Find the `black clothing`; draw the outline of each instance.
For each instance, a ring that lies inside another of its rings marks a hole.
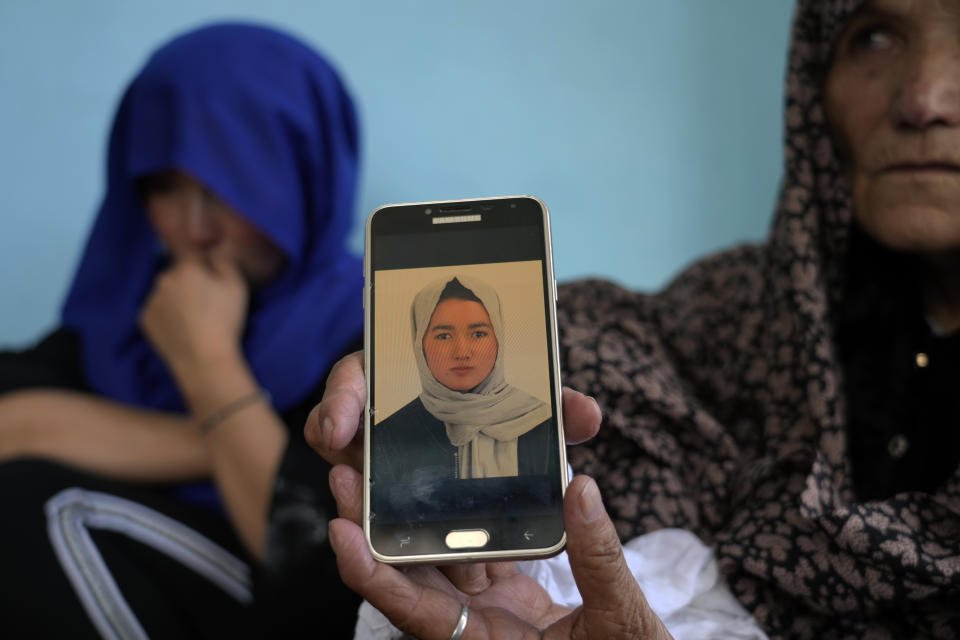
[[[253,567],[226,519],[219,514],[175,499],[164,487],[116,482],[45,460],[21,459],[0,464],[0,498],[4,523],[0,531],[0,576],[0,600],[3,604],[3,636],[11,638],[100,638],[57,556],[48,531],[51,524],[44,507],[52,497],[72,487],[130,500],[184,523]],[[265,637],[268,624],[253,607],[245,606],[187,566],[150,546],[141,544],[118,532],[92,526],[83,527],[136,618],[150,637],[173,638]]]
[[[946,481],[960,465],[960,431],[955,422],[960,413],[960,395],[956,386],[960,376],[960,335],[935,335],[924,316],[922,293],[917,287],[922,267],[916,258],[884,249],[855,228],[851,240],[846,302],[841,311],[839,342],[846,380],[849,448],[855,493],[862,500],[882,500],[904,491],[931,491]]]
[[[88,390],[82,370],[81,345],[77,335],[67,330],[62,329],[52,332],[31,348],[20,351],[0,351],[0,394],[22,388],[41,387],[65,389],[83,391]]]
[[[409,403],[374,427],[373,446],[378,464],[374,474],[374,482],[403,482],[409,477],[412,467],[423,471],[444,481],[458,478],[457,447],[450,443],[447,437],[444,424],[427,411],[419,397]],[[550,462],[555,459],[556,439],[550,428],[553,424],[552,419],[543,422],[518,438],[518,459],[519,475],[548,475]]]
[[[502,491],[503,482],[498,479],[458,479],[458,448],[451,444],[446,434],[444,423],[428,412],[418,396],[412,401],[374,427],[371,441],[373,462],[373,483],[379,487],[373,509],[377,515],[392,518],[400,514],[422,513],[424,509],[450,513],[450,509],[463,505],[446,504],[460,497],[452,488],[451,481],[470,483],[476,488],[489,483],[494,494]],[[557,446],[556,423],[549,418],[518,438],[518,475],[554,477]]]
[[[45,460],[16,460],[0,464],[0,498],[5,526],[0,530],[0,575],[4,576],[0,597],[6,611],[4,629],[15,637],[99,637],[53,550],[48,530],[51,521],[44,509],[51,497],[71,488],[127,499],[163,514],[207,537],[251,567],[253,604],[244,604],[173,558],[120,533],[96,528],[86,529],[137,619],[151,637],[292,637],[312,628],[317,637],[351,637],[360,600],[339,579],[332,550],[326,538],[326,521],[337,513],[327,480],[330,465],[310,450],[303,437],[303,427],[310,410],[322,397],[324,379],[313,393],[281,416],[289,431],[288,444],[278,471],[272,504],[266,564],[261,566],[248,556],[223,513],[177,500],[171,486],[116,482]],[[33,348],[18,352],[0,352],[0,394],[33,386],[89,392],[80,367],[80,342],[71,332],[61,329],[49,335]]]

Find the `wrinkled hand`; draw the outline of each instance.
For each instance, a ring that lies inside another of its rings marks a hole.
[[[510,563],[466,564],[441,567],[419,566],[402,570],[374,561],[360,527],[362,516],[362,422],[365,388],[362,353],[354,353],[338,362],[329,376],[323,400],[311,413],[304,434],[314,449],[335,466],[329,477],[341,517],[330,523],[330,535],[343,581],[379,609],[401,630],[426,640],[447,640],[456,625],[463,604],[468,605],[470,613],[463,640],[530,638],[648,638],[660,640],[671,637],[652,610],[627,566],[615,529],[604,509],[594,480],[581,475],[570,483],[564,501],[564,522],[568,537],[567,553],[584,604],[573,611],[554,603],[545,590]],[[564,424],[568,443],[577,443],[594,436],[600,426],[600,411],[595,401],[570,389],[563,389]]]
[[[140,313],[140,326],[158,353],[174,371],[190,367],[225,356],[233,357],[239,350],[249,294],[246,284],[236,266],[228,260],[214,256],[205,261],[190,259],[180,259],[167,270],[158,275]]]
[[[462,640],[595,639],[665,640],[672,637],[647,602],[626,563],[616,529],[604,510],[597,485],[588,476],[578,476],[570,483],[564,499],[564,522],[568,539],[566,553],[584,605],[572,610],[553,603],[548,593],[532,579],[520,573],[514,563],[492,563],[441,567],[419,566],[400,570],[373,560],[358,521],[363,482],[358,472],[343,464],[331,471],[331,482],[342,517],[330,522],[330,539],[337,556],[338,569],[344,582],[387,616],[399,629],[424,640],[447,640],[456,625],[463,605],[469,606],[469,616]]]

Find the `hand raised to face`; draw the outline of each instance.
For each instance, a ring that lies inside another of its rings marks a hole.
[[[248,299],[247,285],[236,266],[229,259],[213,256],[206,261],[188,258],[176,261],[170,268],[158,275],[140,313],[140,325],[143,331],[160,356],[174,371],[226,357],[234,357],[239,352]]]

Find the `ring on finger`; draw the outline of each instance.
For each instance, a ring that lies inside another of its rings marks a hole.
[[[469,609],[467,605],[463,605],[462,608],[461,613],[456,626],[449,640],[459,640],[463,634],[467,624]]]

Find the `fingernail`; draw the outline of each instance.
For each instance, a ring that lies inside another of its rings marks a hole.
[[[589,396],[590,400],[592,400],[597,409],[598,413],[602,413],[599,403],[595,397],[593,396]]]
[[[599,490],[592,478],[588,478],[580,495],[580,506],[584,521],[590,523],[596,521],[603,514],[604,510]]]
[[[334,429],[332,420],[329,416],[323,417],[322,426],[322,432],[323,444],[329,447],[332,440],[333,432]]]

